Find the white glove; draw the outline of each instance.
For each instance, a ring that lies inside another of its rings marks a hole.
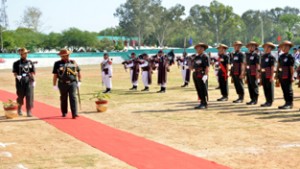
[[[205,84],[206,82],[208,78],[208,76],[206,75],[204,75],[202,79]]]
[[[58,86],[56,85],[57,86],[53,86],[54,91],[55,90],[58,90]]]
[[[36,82],[34,81],[32,84],[33,88],[34,87],[36,86]]]
[[[77,87],[80,88],[81,84],[81,82],[77,82]]]
[[[23,76],[18,75],[18,76],[15,77],[20,81],[22,77]]]

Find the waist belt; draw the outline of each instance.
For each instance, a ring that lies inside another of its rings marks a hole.
[[[69,81],[59,80],[60,83],[69,84],[73,82],[76,82],[74,81]]]

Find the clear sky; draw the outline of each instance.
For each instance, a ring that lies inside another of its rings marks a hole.
[[[93,31],[97,32],[105,28],[118,25],[118,19],[113,16],[115,9],[127,0],[7,0],[7,10],[10,30],[18,27],[18,22],[23,14],[26,7],[36,7],[40,9],[43,14],[42,18],[43,26],[41,31],[46,33],[51,32],[60,32],[71,27],[76,27],[83,30]],[[295,7],[300,8],[300,0],[229,0],[219,0],[219,2],[232,6],[237,14],[241,14],[249,9],[262,10],[270,9],[276,7],[292,6]],[[167,7],[173,6],[179,3],[186,7],[186,14],[188,14],[191,7],[196,4],[203,5],[208,5],[213,0],[162,0],[163,5]]]

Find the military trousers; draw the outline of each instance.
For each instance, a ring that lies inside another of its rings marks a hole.
[[[17,98],[17,102],[21,107],[24,103],[24,97],[26,101],[26,108],[27,110],[31,110],[33,108],[34,92],[33,82],[31,81],[29,77],[23,77],[19,80],[16,79],[16,90]]]
[[[226,78],[223,76],[218,76],[218,80],[221,93],[222,96],[226,98],[228,98],[228,92],[229,94],[228,90],[229,92],[228,83],[228,78]]]
[[[232,76],[234,83],[234,87],[235,85],[236,92],[242,100],[243,98],[244,100],[244,83],[242,78],[241,80],[239,75],[234,75]]]
[[[248,89],[251,100],[252,101],[257,101],[259,94],[259,89],[258,82],[256,78],[256,76],[251,75],[250,72],[247,72],[247,81]]]
[[[285,79],[279,78],[282,90],[284,95],[284,99],[287,104],[293,104],[293,90],[292,85],[291,78]]]
[[[77,83],[78,82],[74,81],[69,83],[60,82],[59,81],[58,86],[60,93],[60,99],[61,103],[60,105],[62,114],[67,114],[68,112],[68,97],[69,99],[71,111],[73,116],[76,116],[78,112],[77,109],[77,100],[76,95]]]
[[[274,99],[274,81],[270,82],[270,78],[266,78],[266,74],[264,73],[262,73],[261,76],[262,81],[261,82],[263,86],[263,89],[267,104],[268,103],[273,103]]]
[[[201,78],[197,76],[197,72],[193,72],[193,78],[196,90],[197,90],[198,98],[200,99],[201,103],[202,104],[206,106],[207,105],[208,97],[208,84],[207,80],[204,84],[204,80],[203,82],[202,77]]]

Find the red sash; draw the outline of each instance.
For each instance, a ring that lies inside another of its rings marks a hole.
[[[224,75],[223,74],[225,81],[228,79],[228,73],[226,69],[222,63],[221,64],[221,60],[220,56],[218,60],[219,64],[219,65]]]

